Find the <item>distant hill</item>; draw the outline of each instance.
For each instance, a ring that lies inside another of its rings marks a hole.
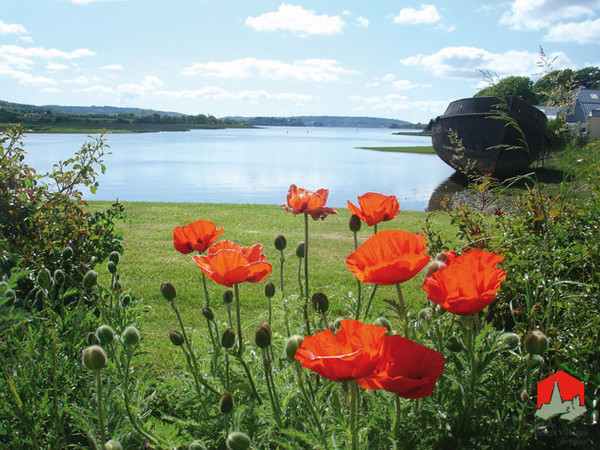
[[[400,120],[370,117],[336,116],[304,116],[282,117],[254,117],[228,116],[229,119],[244,121],[256,126],[301,126],[324,127],[342,127],[365,128],[423,128],[422,124],[413,124],[409,122]]]
[[[132,114],[136,116],[148,116],[153,114],[157,114],[161,116],[181,116],[185,115],[177,112],[169,112],[129,107],[99,106],[74,106],[46,105],[38,106],[26,104],[13,103],[0,100],[0,108],[11,111],[32,113],[45,114],[52,112],[66,114],[79,114],[83,115],[90,114],[119,115],[117,114]]]

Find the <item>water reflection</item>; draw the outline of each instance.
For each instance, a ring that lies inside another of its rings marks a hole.
[[[429,211],[434,211],[440,209],[440,201],[444,200],[445,197],[450,196],[459,192],[466,190],[469,183],[468,179],[464,174],[455,171],[451,176],[447,178],[438,185],[432,193],[426,210]]]

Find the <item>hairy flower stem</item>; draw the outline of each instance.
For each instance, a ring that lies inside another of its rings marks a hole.
[[[410,338],[409,333],[409,327],[407,309],[404,300],[401,285],[401,283],[396,283],[396,288],[399,301],[399,306],[398,311],[400,315],[401,324],[403,329],[403,333],[405,338]]]
[[[254,382],[252,376],[250,369],[246,362],[244,360],[242,356],[238,355],[234,355],[238,360],[242,366],[244,370],[249,381],[252,392],[254,397],[255,397],[259,404],[262,404],[262,400],[257,390]]]
[[[267,387],[268,394],[270,399],[273,413],[276,423],[281,427],[281,411],[275,391],[275,388],[272,376],[271,367],[271,363],[268,348],[262,348],[262,352],[263,364],[265,376],[265,380]]]
[[[185,347],[182,347],[189,365],[197,387],[199,398],[202,398],[201,391],[199,386],[199,382],[206,388],[215,394],[220,395],[218,391],[207,383],[202,377],[199,377],[199,367],[195,353],[193,350],[190,339],[188,337],[177,306],[174,300],[171,300],[171,307],[176,313],[184,341]],[[187,353],[185,350],[187,347]]]
[[[462,316],[462,327],[465,334],[465,346],[470,369],[469,372],[468,386],[464,389],[463,406],[462,413],[459,418],[458,427],[460,433],[467,425],[471,415],[473,406],[476,384],[478,376],[478,359],[475,350],[475,339],[474,332],[478,321],[476,315]]]
[[[358,385],[355,379],[349,382],[350,394],[350,423],[351,445],[351,450],[358,450],[359,448],[358,418],[358,412],[359,392]]]
[[[371,291],[371,293],[365,309],[364,315],[365,319],[368,318],[370,308],[375,295],[378,287],[378,285],[374,285]]]
[[[307,335],[311,335],[311,331],[309,318],[308,314],[309,292],[309,262],[309,245],[308,218],[308,214],[305,213],[304,216],[305,238],[304,260],[305,290],[305,302],[303,306],[303,315],[305,322]]]
[[[99,419],[100,435],[102,442],[106,442],[106,433],[104,416],[103,407],[103,397],[102,386],[101,371],[96,369],[95,374],[97,393],[98,418]]]
[[[301,276],[302,268],[302,258],[299,258],[298,265],[297,275],[299,288],[300,290],[300,298],[303,298],[304,296],[302,282]]]
[[[393,428],[395,438],[399,438],[400,430],[400,417],[401,407],[400,403],[399,396],[394,394],[394,408],[395,416]]]
[[[309,415],[313,422],[313,424],[317,429],[323,443],[323,448],[327,448],[327,445],[325,445],[325,436],[322,424],[313,402],[313,397],[308,392],[304,383],[301,363],[298,361],[294,361],[296,379],[302,395],[305,405],[306,410],[308,410]]]
[[[282,299],[284,296],[284,266],[285,258],[283,250],[280,250],[280,286]]]
[[[361,307],[362,299],[362,284],[358,279],[357,282],[357,300],[355,318],[356,320],[360,320]]]
[[[206,307],[210,307],[210,299],[208,291],[206,279],[206,276],[203,271],[202,274],[203,286],[204,290],[206,303],[205,305]]]
[[[525,425],[525,418],[528,401],[526,398],[523,398],[523,404],[519,416],[519,423],[518,427],[519,439],[520,441],[525,439],[525,441],[520,444],[524,446],[529,436],[525,434],[523,429]],[[527,393],[529,392],[529,387],[532,367],[531,362],[531,355],[529,352],[526,357],[526,368],[524,386],[524,392]]]

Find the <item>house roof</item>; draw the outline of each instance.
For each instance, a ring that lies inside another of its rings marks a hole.
[[[576,100],[580,105],[583,111],[584,117],[588,117],[592,110],[600,109],[600,90],[585,89],[581,89],[579,92]]]

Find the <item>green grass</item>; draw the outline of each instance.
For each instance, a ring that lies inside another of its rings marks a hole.
[[[199,219],[210,220],[225,230],[219,239],[227,239],[246,247],[261,242],[268,260],[274,267],[268,279],[275,283],[278,290],[273,300],[275,329],[283,333],[282,316],[279,252],[274,248],[274,238],[280,234],[285,235],[288,243],[285,253],[284,280],[286,295],[298,295],[296,245],[304,239],[303,217],[286,214],[278,205],[207,204],[138,202],[124,202],[128,219],[117,226],[123,233],[124,253],[119,268],[122,285],[150,307],[143,328],[146,346],[152,347],[153,360],[160,370],[168,369],[178,357],[167,337],[169,330],[177,328],[176,317],[160,293],[159,286],[166,281],[173,283],[177,290],[177,299],[185,324],[195,329],[204,329],[205,322],[201,312],[204,302],[201,271],[194,264],[191,255],[182,255],[173,248],[172,229]],[[345,265],[345,257],[354,250],[353,237],[348,227],[349,213],[347,209],[338,209],[338,214],[329,216],[322,221],[309,220],[309,277],[311,293],[320,291],[329,296],[332,312],[331,321],[338,315],[348,315],[351,303],[347,291],[356,292],[356,281]],[[267,318],[267,301],[264,295],[264,282],[255,284],[245,283],[240,286],[242,312],[249,330],[253,332],[255,325]],[[392,221],[380,224],[379,229],[400,229],[412,232],[422,232],[427,213],[404,211]],[[211,303],[218,321],[226,321],[226,311],[222,301],[222,295],[226,288],[208,280]],[[418,276],[405,285],[405,297],[408,302],[426,304],[426,299],[421,287],[422,278]],[[384,298],[396,298],[394,287],[379,287],[372,311],[378,314],[385,312]],[[359,234],[359,244],[372,235],[373,229],[364,225]],[[93,209],[107,208],[109,202],[89,202]],[[300,320],[300,315],[297,309],[293,313]]]
[[[361,149],[372,150],[376,151],[389,152],[412,153],[425,154],[436,154],[432,146],[410,146],[406,147],[358,147]]]

